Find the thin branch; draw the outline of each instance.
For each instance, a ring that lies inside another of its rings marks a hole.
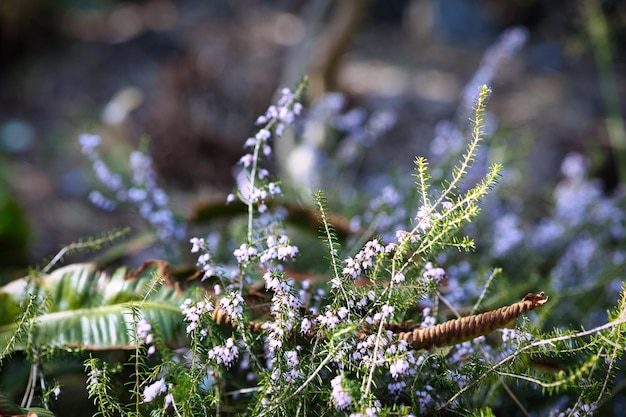
[[[622,325],[626,323],[626,318],[607,323],[601,326],[585,331],[569,335],[565,335],[537,341],[521,348],[512,354],[503,359],[494,365],[488,370],[477,378],[471,383],[462,388],[446,402],[437,409],[437,411],[443,410],[447,407],[460,396],[480,383],[489,375],[493,372],[495,372],[502,366],[515,358],[525,351],[535,348],[556,343],[557,342],[581,338],[595,334],[614,327]]]

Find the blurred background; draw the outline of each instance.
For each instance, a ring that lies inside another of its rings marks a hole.
[[[146,227],[133,211],[103,212],[89,203],[86,195],[97,186],[87,160],[81,154],[76,138],[83,132],[99,133],[103,137],[102,153],[113,168],[127,169],[129,152],[146,136],[161,186],[171,192],[174,211],[188,217],[196,200],[226,195],[234,186],[232,169],[242,154],[243,141],[253,133],[255,118],[264,112],[279,87],[293,87],[303,74],[310,75],[309,102],[333,91],[344,93],[347,108],[390,109],[398,116],[393,129],[368,149],[358,175],[363,177],[398,166],[410,166],[416,154],[428,156],[438,120],[468,117],[457,111],[466,84],[480,66],[485,52],[508,27],[524,27],[528,36],[527,44],[494,74],[489,109],[508,138],[507,146],[528,166],[519,198],[536,199],[538,207],[559,178],[560,160],[573,150],[591,158],[593,176],[600,178],[607,194],[617,186],[619,173],[615,149],[623,130],[626,84],[626,1],[457,0],[175,1],[54,0],[44,1],[3,0],[0,4],[0,272],[2,282],[20,275],[26,266],[54,255],[62,245],[120,226]]]

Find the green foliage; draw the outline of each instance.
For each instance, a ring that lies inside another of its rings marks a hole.
[[[73,264],[56,270],[49,274],[41,274],[16,280],[0,289],[3,313],[0,320],[0,349],[4,352],[24,350],[28,342],[39,348],[73,348],[94,350],[113,349],[128,349],[135,345],[132,336],[127,330],[134,321],[131,312],[131,305],[140,301],[144,317],[158,324],[165,337],[173,342],[177,341],[181,326],[179,305],[182,299],[179,290],[172,284],[162,286],[145,296],[145,292],[154,282],[153,273],[166,267],[164,263],[156,261],[145,265],[140,271],[129,271],[124,267],[116,269],[111,275],[97,270],[94,264]],[[45,309],[40,309],[44,300],[50,300]],[[19,306],[26,301],[26,307]]]
[[[493,163],[478,180],[472,176],[484,132],[484,115],[490,89],[481,86],[471,118],[471,137],[465,151],[440,184],[433,184],[432,170],[424,157],[416,157],[414,175],[417,206],[412,208],[407,230],[396,230],[395,239],[357,236],[358,250],[344,260],[323,192],[316,193],[321,239],[326,246],[327,276],[315,282],[295,280],[285,264],[297,255],[271,200],[279,191],[278,180],[272,180],[262,164],[270,138],[278,139],[289,120],[299,114],[304,82],[294,92],[283,92],[278,105],[259,119],[260,130],[248,141],[244,167],[248,182],[234,194],[246,208],[244,242],[233,244],[233,260],[223,266],[213,256],[207,240],[192,238],[193,252],[198,254],[199,279],[208,283],[182,291],[163,261],[150,261],[134,272],[122,267],[107,275],[92,264],[74,264],[51,271],[61,254],[42,271],[0,288],[0,366],[15,352],[23,352],[34,370],[26,396],[33,397],[35,384],[46,361],[65,350],[129,350],[130,360],[113,365],[91,356],[85,362],[87,392],[101,416],[128,415],[201,415],[298,416],[349,415],[360,416],[457,415],[492,416],[505,399],[523,414],[544,413],[566,395],[575,399],[570,412],[592,412],[612,395],[612,383],[626,347],[626,288],[605,323],[583,330],[556,328],[546,332],[541,326],[560,301],[558,293],[550,295],[550,303],[506,329],[477,324],[479,337],[459,344],[460,335],[442,326],[450,319],[487,310],[497,311],[497,291],[506,269],[495,268],[484,274],[484,282],[473,296],[452,302],[453,283],[439,265],[449,252],[461,257],[475,246],[474,240],[464,234],[464,227],[476,220],[481,202],[497,183],[502,167]],[[433,331],[449,332],[448,345],[426,349],[399,335],[434,326]],[[531,290],[530,280],[511,286],[516,298]],[[121,394],[112,379],[126,370],[130,373]],[[461,322],[479,321],[475,315]],[[539,397],[543,408],[533,408]]]

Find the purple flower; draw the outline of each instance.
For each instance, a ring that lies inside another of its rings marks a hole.
[[[332,400],[338,410],[343,410],[349,407],[350,403],[352,402],[352,398],[344,388],[343,389],[342,383],[343,379],[340,374],[331,380],[332,394],[331,393]]]
[[[161,378],[152,384],[148,386],[144,389],[143,396],[144,398],[142,402],[147,403],[152,401],[157,396],[166,392],[167,388],[163,378]]]
[[[239,356],[239,349],[235,344],[233,338],[228,338],[224,346],[216,346],[211,349],[208,353],[209,359],[213,359],[219,364],[223,364],[227,367],[230,367]]]

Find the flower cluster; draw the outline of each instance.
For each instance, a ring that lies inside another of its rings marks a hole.
[[[298,253],[299,250],[297,246],[291,245],[289,237],[285,235],[275,236],[276,235],[271,235],[266,238],[266,242],[267,249],[263,250],[259,255],[259,261],[261,266],[268,266],[273,260],[284,261],[294,259]]]
[[[381,409],[381,405],[380,401],[376,400],[375,402],[374,400],[374,406],[365,408],[364,412],[351,413],[348,417],[377,417],[378,413]]]
[[[376,342],[378,338],[380,348],[384,348],[392,346],[393,333],[390,331],[385,331],[382,335],[372,334],[359,341],[354,349],[351,353],[350,358],[353,362],[362,364],[366,366],[373,366],[381,364],[385,362],[385,350],[381,349],[375,350]]]
[[[440,204],[444,212],[443,214],[436,211],[434,206],[428,205],[421,206],[418,210],[416,214],[415,218],[417,222],[415,228],[422,232],[426,232],[433,226],[434,222],[443,218],[446,211],[451,210],[453,206],[452,202],[446,201],[445,201]]]
[[[343,410],[349,407],[353,399],[351,395],[345,389],[342,384],[343,384],[343,377],[340,375],[338,375],[331,380],[332,393],[331,396],[333,402],[338,410]]]
[[[446,272],[443,268],[439,267],[434,267],[431,262],[427,262],[424,267],[423,278],[427,281],[431,280],[439,284],[446,278]]]
[[[340,307],[337,311],[333,311],[329,309],[323,314],[317,316],[316,320],[320,325],[325,327],[329,329],[333,329],[343,320],[348,316],[349,310],[345,307]]]
[[[387,304],[383,304],[379,312],[377,312],[372,316],[366,316],[365,321],[369,324],[375,324],[381,322],[387,322],[390,317],[392,317],[395,310],[394,306]]]
[[[218,365],[222,364],[227,367],[229,367],[236,361],[239,356],[239,350],[232,337],[226,340],[225,345],[221,346],[215,346],[209,350],[208,355],[209,359],[215,360]]]
[[[86,384],[88,393],[95,392],[98,388],[100,384],[100,379],[103,375],[104,371],[96,368],[92,368],[87,374],[87,380]]]
[[[356,279],[364,273],[368,269],[372,267],[375,259],[381,254],[385,253],[385,247],[380,243],[378,239],[374,239],[367,242],[361,251],[357,253],[354,258],[349,258],[344,261],[346,265],[343,270],[343,274],[352,278]],[[332,282],[334,288],[336,286],[340,283]]]
[[[214,309],[214,308],[211,302],[207,300],[198,302],[195,305],[192,299],[188,298],[183,301],[180,307],[186,322],[189,323],[185,330],[188,334],[197,330],[201,319],[204,314],[211,313]],[[200,329],[200,333],[201,337],[206,336],[206,329]]]
[[[221,308],[227,315],[233,323],[240,321],[243,317],[243,306],[245,305],[245,301],[241,295],[237,292],[231,292],[231,293],[221,298],[219,303]]]
[[[299,317],[299,310],[301,306],[300,299],[294,294],[293,283],[282,279],[282,272],[275,270],[266,272],[263,276],[266,289],[273,292],[271,311],[272,320],[268,321],[263,324],[264,329],[268,331],[266,341],[266,345],[269,357],[272,358],[278,349],[282,348],[284,338],[291,333],[294,328]]]
[[[590,417],[594,415],[598,410],[598,404],[594,402],[590,403],[582,403],[578,402],[573,408],[568,408],[564,411],[556,411],[552,410],[549,415],[549,417],[565,417],[569,416],[580,417]]]
[[[248,262],[255,257],[258,253],[257,249],[247,244],[244,243],[232,253],[236,259],[238,264],[242,265]]]
[[[518,349],[521,344],[531,341],[532,335],[526,332],[522,332],[516,329],[503,328],[501,329],[502,345],[501,347],[502,355],[507,356],[512,354]]]
[[[507,61],[511,60],[523,46],[528,38],[528,30],[519,26],[510,28],[502,33],[497,41],[486,50],[479,66],[473,77],[465,86],[462,96],[462,108],[463,114],[469,113],[475,98],[477,87],[481,85],[490,85],[498,69]]]
[[[142,319],[137,323],[136,327],[137,335],[138,339],[143,341],[147,345],[149,346],[147,352],[148,356],[152,355],[156,350],[156,346],[152,344],[154,340],[154,336],[152,332],[152,325],[148,320]]]
[[[292,384],[303,377],[302,372],[298,369],[300,362],[297,350],[290,350],[283,353],[285,365],[287,370],[282,372],[280,367],[276,367],[272,372],[271,377],[272,380],[279,384],[281,383],[280,378],[282,377],[285,384]],[[300,349],[300,346],[296,347]]]
[[[395,231],[406,229],[408,216],[406,208],[403,205],[404,201],[400,192],[392,185],[386,183],[370,201],[366,210],[362,216],[357,216],[351,219],[351,229],[355,231],[365,225],[376,230],[382,237],[384,241],[392,241],[395,236]]]
[[[101,184],[113,194],[113,198],[107,197],[98,191],[92,191],[89,196],[90,201],[100,208],[109,211],[117,208],[117,202],[126,202],[132,204],[138,209],[139,213],[155,230],[158,239],[165,243],[184,239],[186,232],[186,228],[184,224],[178,221],[169,207],[169,198],[163,189],[159,188],[156,183],[156,175],[152,167],[152,158],[136,150],[130,154],[131,184],[125,187],[122,177],[111,172],[105,162],[101,159],[98,151],[101,141],[100,135],[81,134],[78,140],[83,153],[92,163],[93,170]]]
[[[208,278],[217,274],[218,272],[216,264],[213,261],[210,252],[209,243],[203,238],[199,238],[195,237],[190,239],[190,242],[192,245],[191,253],[200,253],[196,265],[202,269],[203,273],[202,281]]]
[[[260,213],[267,211],[267,200],[282,193],[278,183],[266,181],[270,174],[267,170],[259,167],[260,153],[268,157],[272,152],[270,141],[273,136],[277,138],[282,136],[286,126],[293,124],[296,118],[302,112],[302,106],[299,102],[300,96],[298,92],[294,93],[285,88],[280,91],[281,96],[276,105],[271,105],[264,114],[257,119],[256,125],[262,126],[253,137],[247,139],[243,147],[250,151],[243,155],[238,162],[245,168],[238,177],[238,191],[237,195],[246,205],[256,205]],[[233,201],[236,194],[232,194],[227,197],[227,201]]]
[[[159,395],[167,392],[167,387],[163,378],[162,378],[152,383],[154,384],[149,385],[144,388],[143,397],[143,401],[141,402],[147,403],[152,401]]]
[[[418,400],[420,409],[420,415],[428,415],[430,410],[434,407],[435,403],[435,399],[433,397],[435,391],[433,387],[429,385],[426,385],[423,390],[416,390],[415,394]]]

